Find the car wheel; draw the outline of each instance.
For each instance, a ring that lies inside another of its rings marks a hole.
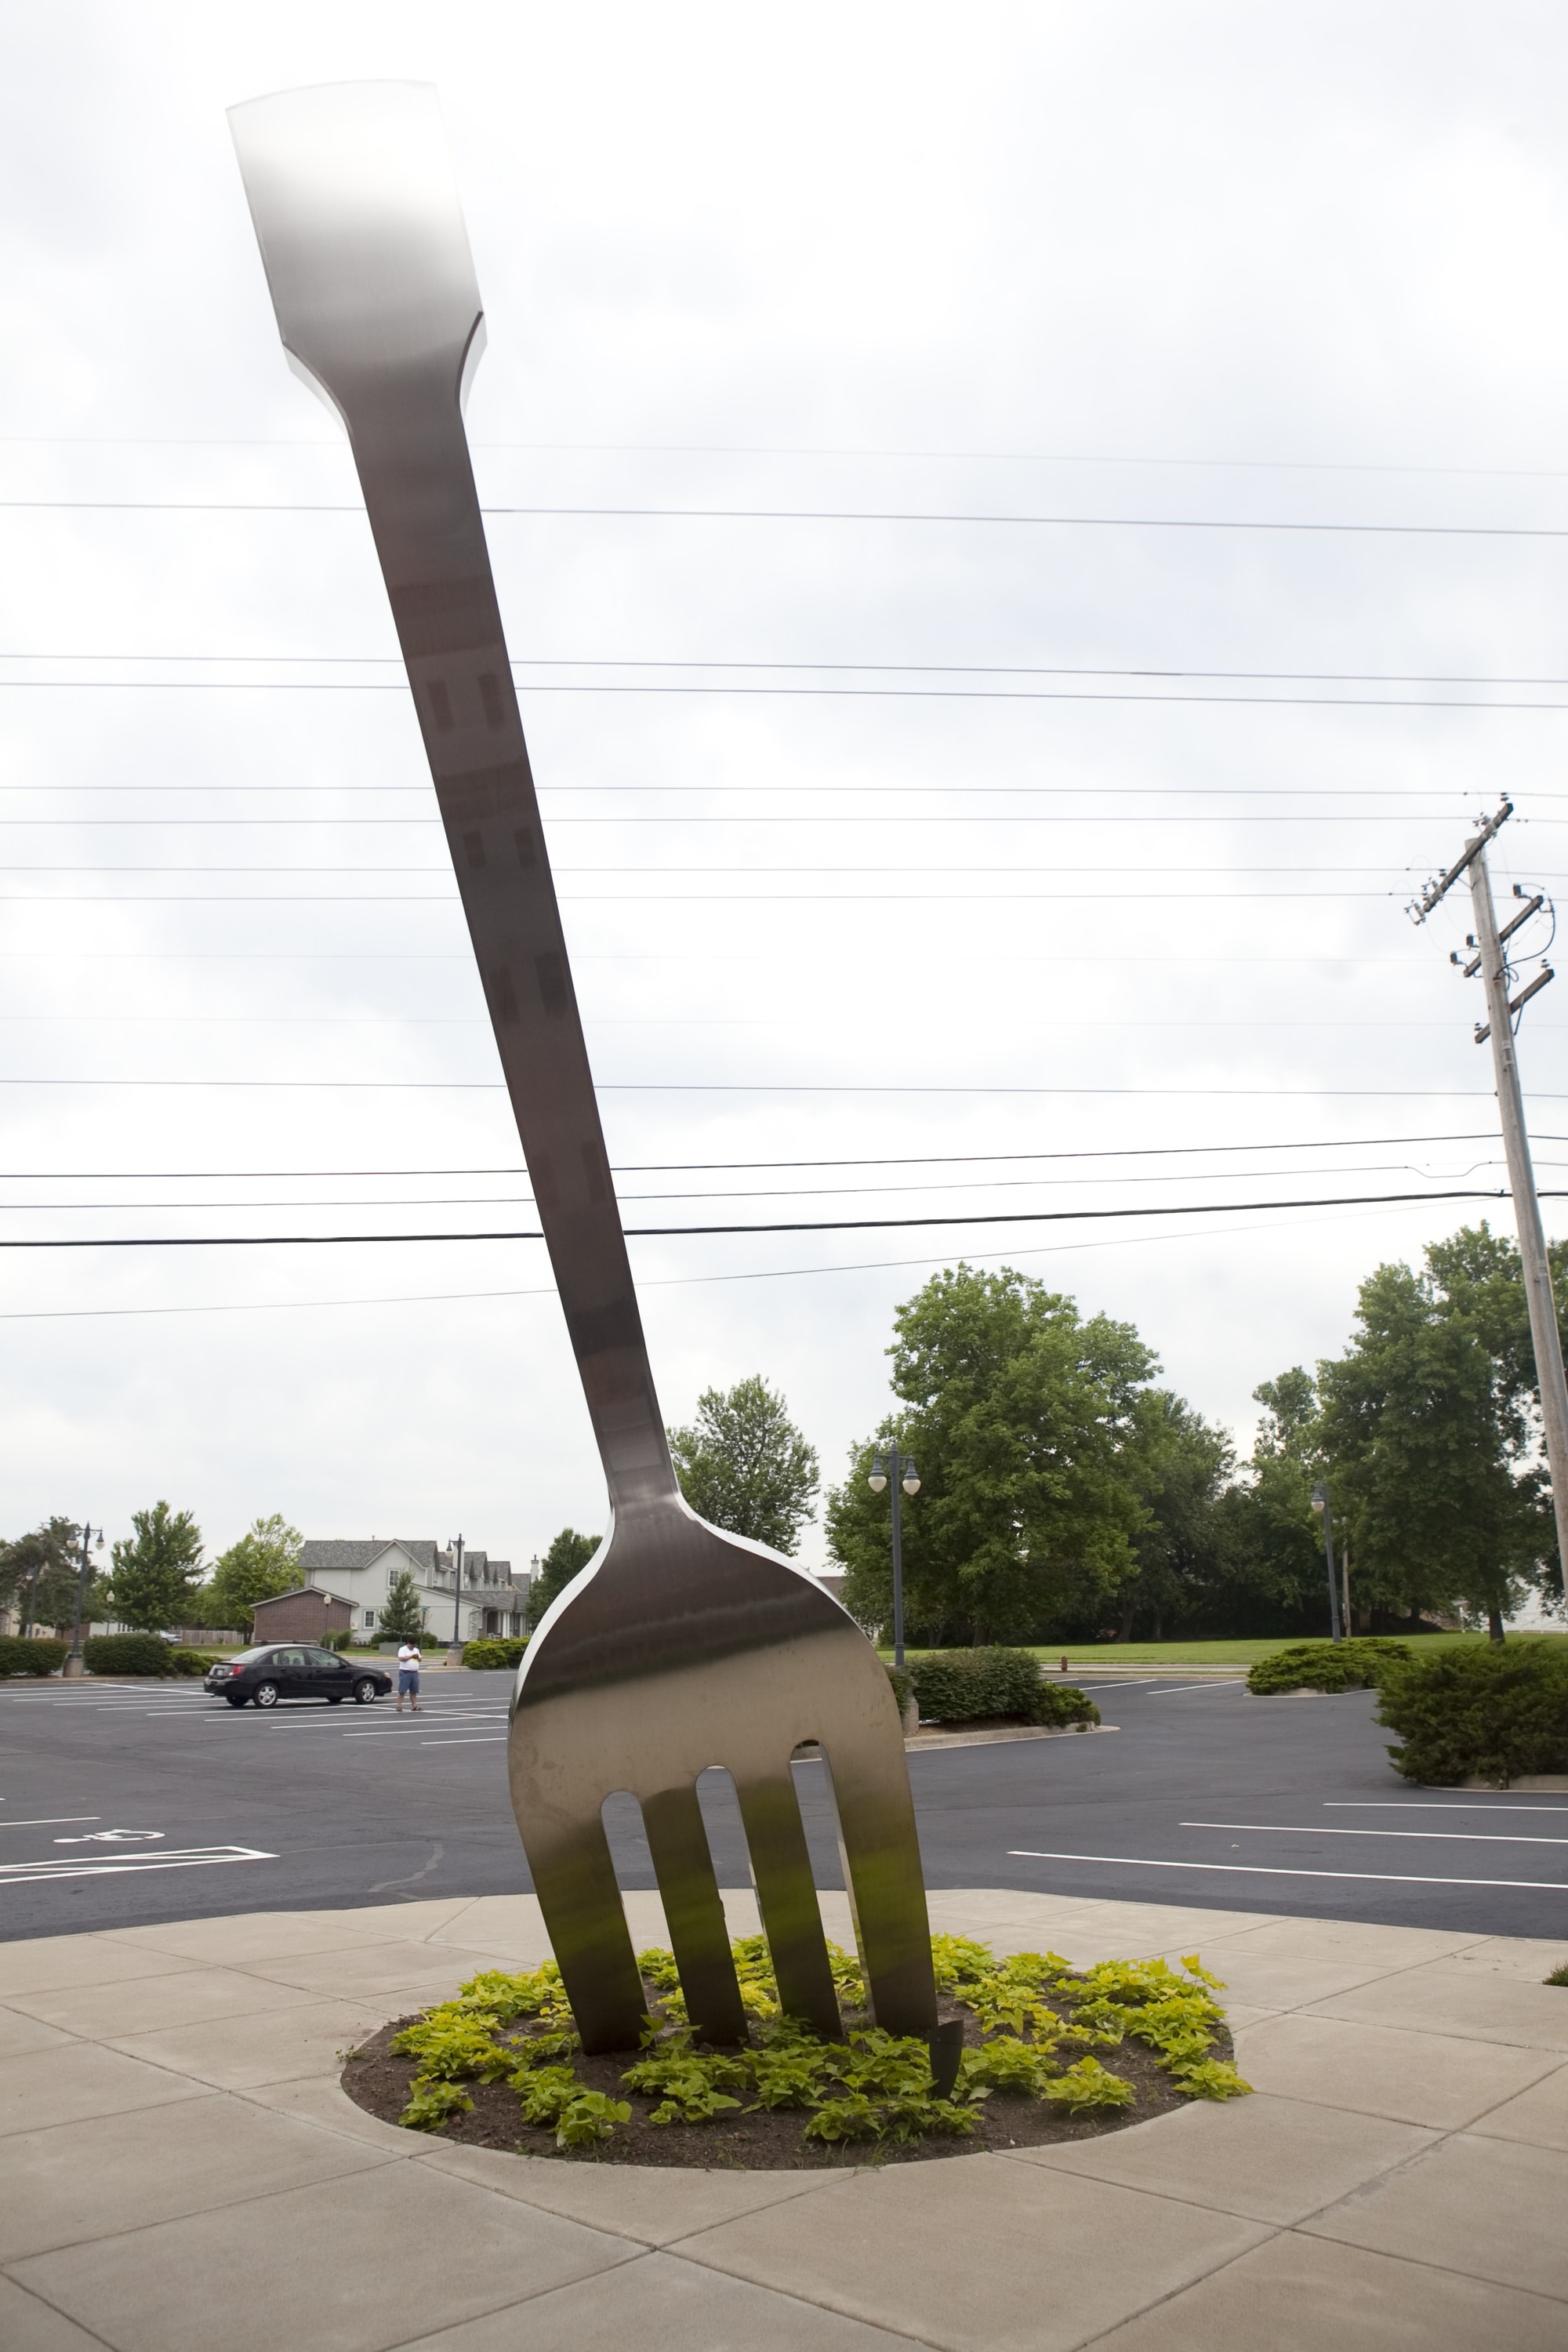
[[[367,1676],[356,1682],[353,1690],[353,1696],[356,1703],[362,1705],[374,1703],[378,1695],[376,1684]]]
[[[269,1682],[264,1682],[254,1691],[252,1703],[258,1708],[271,1708],[278,1704],[279,1694],[278,1685]]]
[[[242,1695],[232,1695],[225,1694],[228,1705],[232,1707],[237,1708],[243,1707],[247,1703],[246,1697]]]

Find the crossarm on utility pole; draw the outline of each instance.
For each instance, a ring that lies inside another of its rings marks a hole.
[[[1477,942],[1485,989],[1496,1086],[1527,1299],[1561,1562],[1568,1569],[1568,1391],[1553,1287],[1526,1129],[1503,950],[1497,925],[1483,840],[1476,845],[1468,865]]]

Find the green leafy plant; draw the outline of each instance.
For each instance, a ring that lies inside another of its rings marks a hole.
[[[966,2091],[988,2089],[1037,2095],[1056,2071],[1047,2044],[1001,2034],[984,2042],[979,2049],[964,2051],[961,2063],[960,2080]]]
[[[1133,2086],[1123,2078],[1109,2072],[1095,2059],[1087,2055],[1041,2088],[1040,2095],[1051,2103],[1063,2105],[1074,2114],[1128,2106],[1135,2103],[1136,2094]]]
[[[533,2070],[519,2070],[521,2077],[517,2082],[524,2122],[540,2126],[554,2126],[582,2088],[571,2065],[554,2064]]]
[[[457,2084],[419,2075],[411,2084],[408,2100],[398,2119],[405,2127],[428,2132],[439,2132],[455,2114],[473,2111],[474,2102]]]
[[[569,2021],[570,2013],[558,1965],[552,1960],[530,1972],[481,1971],[458,1988],[458,2000],[493,2012],[504,2023],[519,2018],[559,2014]]]
[[[830,2144],[879,2137],[881,2126],[879,2111],[865,2093],[854,2093],[823,2102],[817,2106],[805,2128],[805,2138]]]
[[[1551,1986],[1568,1987],[1568,1963],[1564,1963],[1549,1973],[1542,1982]]]
[[[489,2082],[500,2079],[514,2063],[511,2053],[496,2038],[500,2021],[495,2015],[450,2003],[439,2005],[397,2034],[390,2046],[395,2054],[417,2058],[422,2075],[447,2083],[471,2077]]]
[[[1216,2060],[1205,2060],[1199,2063],[1171,2068],[1174,2086],[1188,2096],[1219,2100],[1250,2094],[1252,2086],[1242,2079],[1233,2063]]]
[[[1404,1778],[1426,1784],[1454,1786],[1473,1778],[1504,1788],[1523,1776],[1568,1772],[1568,1642],[1512,1640],[1502,1645],[1482,1643],[1414,1655],[1388,1669],[1381,1683],[1377,1721],[1397,1734],[1402,1744],[1390,1748],[1390,1759]]]
[[[563,2107],[557,2120],[556,2143],[559,2147],[582,2147],[609,2138],[616,2127],[630,2123],[631,2105],[600,2092],[582,2091]]]
[[[1247,1687],[1254,1695],[1274,1695],[1304,1689],[1331,1693],[1363,1687],[1377,1687],[1389,1666],[1410,1656],[1409,1644],[1396,1640],[1362,1637],[1335,1643],[1319,1642],[1291,1645],[1257,1662],[1248,1672]]]
[[[714,2054],[701,2054],[685,2049],[644,2058],[622,2074],[622,2083],[629,2089],[659,2100],[648,2116],[650,2124],[695,2123],[709,2120],[721,2111],[737,2109],[742,2102],[727,2094],[732,2086],[747,2086],[748,2068],[734,2059]]]

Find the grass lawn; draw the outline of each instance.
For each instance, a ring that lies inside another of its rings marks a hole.
[[[1226,1640],[1175,1640],[1164,1642],[1068,1643],[1064,1645],[1028,1645],[1037,1656],[1053,1665],[1065,1654],[1073,1669],[1121,1664],[1164,1665],[1249,1664],[1309,1638],[1327,1639],[1326,1633],[1321,1636],[1265,1637]],[[1481,1643],[1488,1639],[1484,1633],[1445,1633],[1408,1638],[1425,1651]],[[1568,1633],[1540,1634],[1510,1634],[1509,1641],[1568,1640]],[[906,1645],[906,1657],[920,1657],[929,1653]],[[890,1663],[891,1644],[882,1644],[880,1654]]]

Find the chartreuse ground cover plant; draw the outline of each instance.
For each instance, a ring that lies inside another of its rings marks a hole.
[[[963,1937],[935,1936],[931,1946],[944,2012],[963,2019],[966,2043],[950,2095],[937,2095],[925,2042],[889,2034],[866,2018],[860,1968],[851,1956],[828,1947],[847,2028],[843,2041],[825,2042],[783,2011],[765,1939],[756,1935],[731,1944],[750,2031],[744,2047],[700,2047],[688,2021],[672,1954],[654,1948],[638,1956],[649,2003],[639,2053],[585,2059],[555,1964],[516,1974],[494,1969],[471,1978],[454,1997],[382,2037],[385,2057],[405,2062],[395,2099],[380,2107],[409,2128],[439,2133],[476,2110],[510,2116],[509,2136],[486,2144],[636,2161],[797,2163],[941,2151],[956,2144],[1014,2145],[1133,2119],[1184,2098],[1227,2099],[1249,2089],[1229,2060],[1216,1980],[1196,1960],[1110,1960],[1079,1969],[1058,1954],[1021,1953],[998,1959],[987,1946]],[[344,2077],[356,2096],[355,2071],[357,2053]],[[703,2136],[724,2144],[704,2157]]]

